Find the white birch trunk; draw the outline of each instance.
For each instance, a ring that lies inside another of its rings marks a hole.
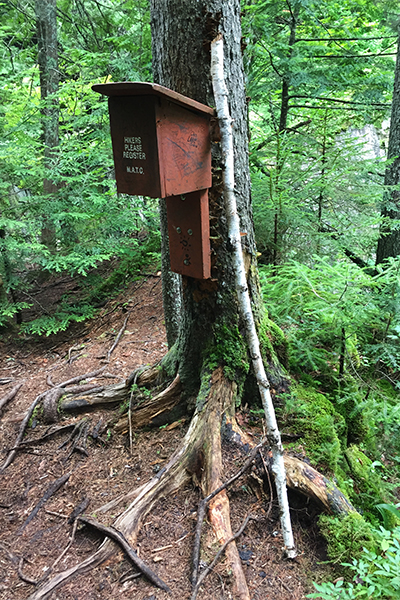
[[[240,225],[235,194],[233,138],[232,127],[232,121],[229,110],[227,89],[225,84],[223,60],[223,40],[220,34],[211,44],[211,72],[214,95],[221,133],[221,142],[224,167],[224,192],[226,213],[228,224],[229,238],[233,248],[233,258],[236,277],[236,288],[240,313],[244,324],[253,367],[262,401],[265,417],[268,440],[271,446],[273,458],[273,470],[280,509],[281,524],[286,553],[289,558],[295,558],[296,554],[291,524],[286,485],[286,476],[283,457],[283,450],[272,401],[269,382],[265,372],[260,350],[260,346],[253,316],[243,260],[240,230]]]

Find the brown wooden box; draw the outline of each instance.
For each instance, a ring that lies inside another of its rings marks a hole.
[[[179,195],[211,187],[211,151],[209,123],[214,110],[202,104],[157,84],[145,83],[124,82],[94,85],[93,90],[109,97],[110,123],[118,192],[160,198]]]
[[[201,190],[186,194],[168,197],[166,201],[171,271],[198,279],[207,279],[211,277],[210,243],[209,234],[209,213],[208,190]]]

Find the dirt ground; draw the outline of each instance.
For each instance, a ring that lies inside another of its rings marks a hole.
[[[78,527],[70,549],[59,559],[68,544],[73,530],[67,518],[82,500],[87,499],[89,504],[85,512],[109,526],[126,506],[122,496],[152,477],[163,466],[186,432],[188,421],[170,430],[166,428],[135,431],[132,455],[126,436],[114,434],[112,427],[119,409],[97,410],[86,415],[91,433],[97,425],[98,437],[87,437],[87,455],[76,452],[70,454],[69,431],[17,454],[15,460],[0,476],[0,600],[26,600],[36,587],[24,579],[36,581],[68,568],[83,560],[99,547],[103,537],[87,527]],[[106,385],[123,381],[137,367],[158,362],[167,350],[163,318],[160,276],[154,273],[131,285],[119,296],[108,301],[94,320],[72,326],[67,332],[46,338],[22,340],[10,334],[0,337],[0,399],[19,382],[24,382],[15,399],[10,402],[0,416],[0,466],[14,444],[24,414],[37,395],[48,389],[48,376],[55,383],[93,371],[106,364],[105,359],[129,311],[130,315],[124,335],[116,348],[104,373],[93,381]],[[233,531],[237,530],[250,509],[257,517],[257,521],[251,521],[237,542],[252,600],[300,600],[313,590],[311,581],[324,576],[325,547],[315,523],[318,515],[316,508],[299,497],[291,496],[293,524],[299,556],[293,563],[284,559],[282,552],[282,540],[276,503],[267,492],[261,497],[249,478],[243,477],[229,489]],[[141,528],[136,551],[173,590],[170,595],[153,586],[142,576],[128,578],[136,572],[117,547],[113,559],[58,589],[48,597],[52,600],[75,600],[114,599],[149,600],[169,598],[184,600],[190,598],[190,582],[192,545],[200,491],[191,485],[173,497],[163,498],[148,516]],[[231,576],[222,558],[197,594],[200,600],[233,599]],[[68,473],[70,478],[44,504],[28,524],[23,524],[53,481]],[[203,565],[211,561],[218,547],[209,526],[205,522],[201,559]],[[228,447],[224,458],[227,478],[240,468],[244,458]],[[38,438],[49,429],[34,418],[25,438]],[[260,438],[262,429],[248,423],[248,415],[244,411],[240,416],[242,426],[256,438]],[[67,425],[82,420],[82,415],[64,416],[59,425]],[[99,510],[116,497],[123,500],[111,510]],[[41,301],[55,293],[56,285],[50,281]],[[50,575],[49,570],[58,559]]]

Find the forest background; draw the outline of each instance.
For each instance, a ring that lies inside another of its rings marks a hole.
[[[400,452],[399,402],[400,374],[399,258],[397,248],[399,179],[396,147],[389,152],[389,132],[400,119],[400,100],[392,97],[399,37],[398,3],[357,0],[334,2],[249,0],[242,5],[243,53],[247,79],[254,220],[259,254],[259,269],[269,316],[285,333],[288,351],[280,357],[296,383],[278,407],[278,416],[288,435],[301,434],[301,443],[291,443],[293,452],[305,451],[314,466],[333,476],[364,518],[361,526],[322,519],[321,525],[331,543],[331,560],[348,562],[364,544],[372,551],[378,535],[392,540],[380,527],[396,531]],[[116,194],[107,103],[90,89],[93,84],[114,81],[152,81],[149,5],[146,0],[93,0],[57,1],[49,46],[40,9],[47,3],[14,1],[1,4],[0,213],[0,323],[6,335],[10,327],[21,336],[50,335],[67,328],[70,323],[92,318],[103,300],[160,258],[158,203],[152,199]],[[33,291],[38,282],[55,273],[74,278],[83,292],[78,303],[67,294],[55,311],[32,319]],[[98,268],[103,262],[114,266],[106,282]],[[350,545],[343,546],[346,527],[351,527]]]

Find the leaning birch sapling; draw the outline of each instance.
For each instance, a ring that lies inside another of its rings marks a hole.
[[[252,312],[243,259],[240,231],[240,226],[235,194],[233,137],[232,124],[228,104],[228,94],[224,78],[223,55],[223,41],[222,36],[218,35],[211,44],[211,74],[217,115],[219,120],[221,135],[221,142],[224,167],[224,194],[229,238],[232,245],[237,294],[240,314],[244,324],[253,367],[264,409],[268,440],[271,446],[273,461],[273,470],[280,509],[281,524],[286,553],[289,558],[295,558],[296,552],[291,524],[287,494],[283,450],[271,396],[269,382],[265,372],[260,350],[260,346]]]

